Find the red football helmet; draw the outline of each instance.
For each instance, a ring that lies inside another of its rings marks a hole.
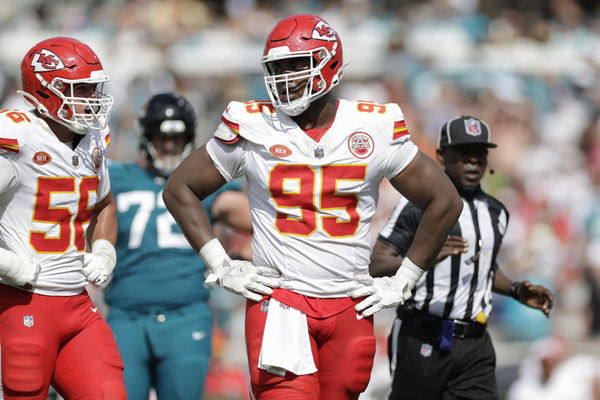
[[[92,49],[85,44],[75,39],[66,37],[55,37],[40,42],[27,52],[21,63],[22,84],[23,90],[18,91],[43,115],[67,127],[72,131],[78,134],[86,134],[91,128],[98,128],[102,129],[107,126],[114,98],[104,92],[104,83],[109,80],[98,57]],[[75,90],[76,84],[92,84],[96,93],[88,97],[81,97]]]
[[[311,102],[327,93],[340,82],[344,67],[341,41],[338,35],[325,20],[319,17],[311,15],[297,15],[282,20],[273,29],[267,39],[261,64],[263,68],[267,90],[273,104],[287,114],[293,116],[299,115],[306,110]],[[299,58],[304,56],[308,61],[309,68],[289,73],[279,73],[273,64],[283,59]],[[307,83],[302,97],[290,99],[290,88],[295,87],[291,82],[307,79]]]

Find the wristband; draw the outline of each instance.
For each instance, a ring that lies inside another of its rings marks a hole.
[[[109,275],[113,270],[116,264],[117,257],[115,248],[112,243],[105,239],[97,239],[92,243],[91,250],[92,254],[103,256],[107,258],[109,262],[109,266],[110,270],[108,271]]]
[[[406,278],[410,280],[413,286],[414,287],[425,271],[419,267],[414,263],[407,257],[405,257],[402,262],[396,274],[397,275],[402,275]]]
[[[509,290],[509,296],[518,301],[520,301],[519,295],[518,294],[518,290],[521,284],[521,281],[514,281]]]
[[[200,250],[199,255],[202,259],[208,268],[209,272],[214,273],[219,269],[221,269],[225,260],[229,258],[225,250],[217,238],[213,238],[204,245]]]

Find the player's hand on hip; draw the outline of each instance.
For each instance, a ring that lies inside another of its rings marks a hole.
[[[92,245],[92,253],[85,253],[84,260],[83,272],[87,280],[97,287],[104,285],[108,282],[116,263],[116,252],[113,245],[108,241],[104,239],[97,239]]]
[[[350,296],[354,298],[369,296],[355,306],[355,310],[365,316],[370,316],[384,308],[394,307],[402,304],[412,296],[412,291],[420,277],[425,272],[406,257],[405,257],[396,274],[392,277],[371,278],[370,276],[359,275],[355,276],[355,281],[363,283],[363,286],[351,292]]]
[[[353,291],[350,297],[355,298],[369,296],[355,306],[355,310],[365,316],[369,316],[379,311],[384,308],[394,307],[403,304],[405,297],[411,297],[406,294],[406,291],[411,292],[408,288],[408,282],[391,277],[380,277],[376,278],[371,278],[372,281],[370,286],[366,285]]]
[[[263,295],[268,295],[272,294],[273,290],[281,285],[280,278],[280,272],[274,268],[263,266],[255,266],[249,261],[225,259],[223,263],[223,268],[219,271],[213,273],[218,276],[218,283],[225,289],[233,293],[241,295],[250,300],[257,302],[261,301]]]
[[[348,291],[348,295],[353,298],[363,297],[368,296],[375,294],[377,290],[374,285],[374,278],[367,274],[356,274],[355,272],[353,280],[353,287]]]
[[[23,287],[27,285],[34,286],[40,272],[41,267],[38,260],[32,257],[21,256],[9,250],[4,249],[0,249],[0,277],[8,283],[15,286]]]

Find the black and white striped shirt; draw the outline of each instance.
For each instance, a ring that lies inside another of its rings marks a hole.
[[[506,230],[509,216],[507,210],[501,202],[479,190],[473,197],[461,196],[464,206],[458,221],[449,234],[462,237],[468,240],[468,252],[448,257],[425,273],[418,282],[412,300],[418,309],[446,319],[464,319],[473,320],[482,311],[488,318],[492,308],[491,302],[492,282],[496,267],[496,257]],[[404,257],[412,242],[423,212],[403,198],[396,206],[390,218],[378,236],[380,240],[394,249]]]

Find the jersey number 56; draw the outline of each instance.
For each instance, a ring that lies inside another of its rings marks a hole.
[[[97,192],[99,181],[98,176],[89,176],[81,179],[77,189],[79,196],[77,208],[77,212],[74,217],[68,207],[51,207],[51,198],[53,194],[61,194],[76,193],[76,179],[72,177],[42,177],[38,178],[37,192],[33,212],[33,221],[45,223],[58,224],[59,228],[59,237],[48,237],[48,233],[43,231],[30,231],[30,245],[39,253],[66,253],[71,243],[71,223],[74,230],[73,245],[80,251],[85,251],[85,230],[84,225],[90,222],[93,207],[88,206],[90,192]]]

